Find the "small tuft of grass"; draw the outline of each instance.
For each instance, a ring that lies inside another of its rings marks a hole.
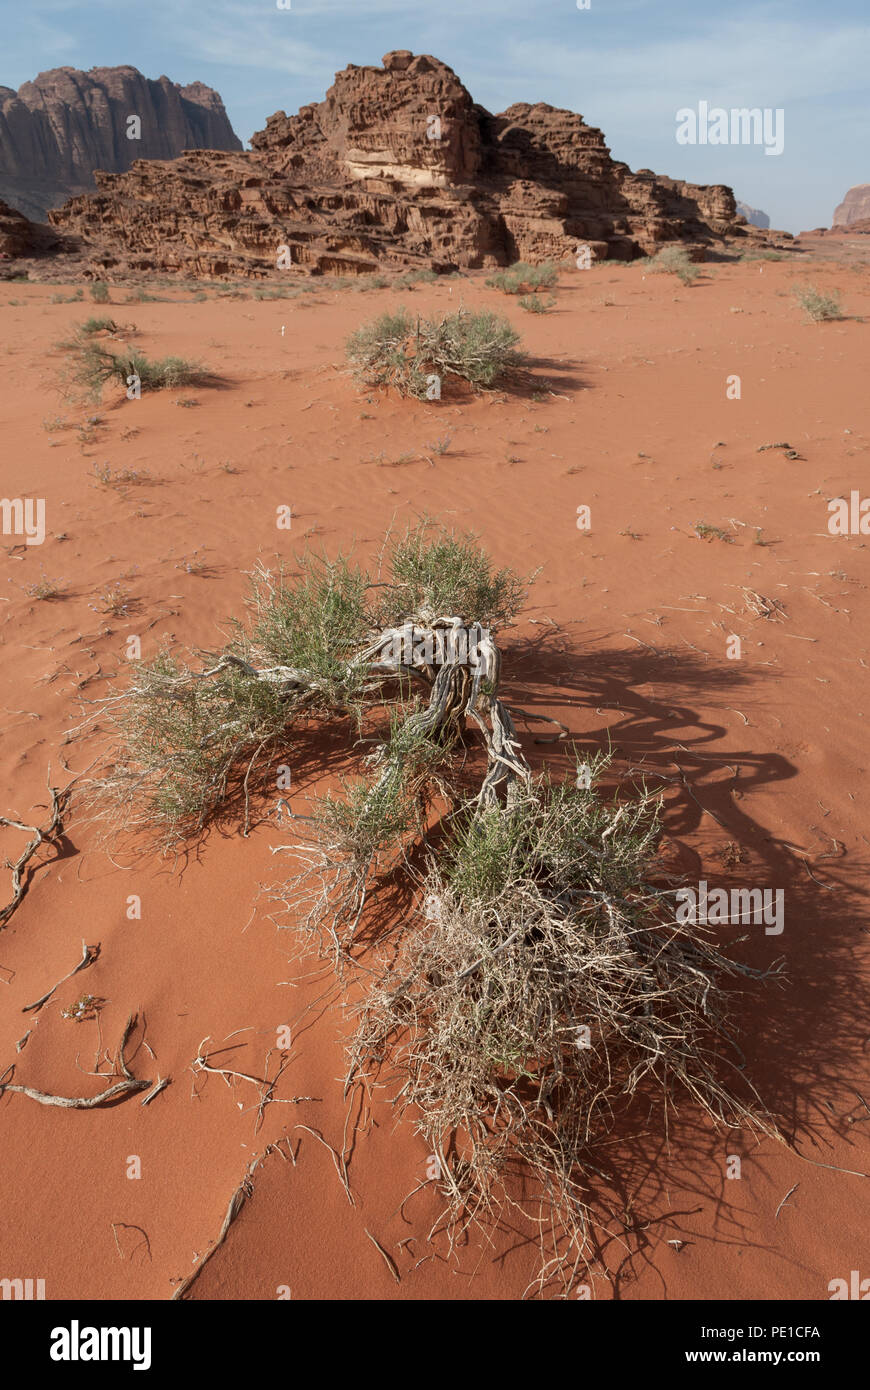
[[[731,534],[721,528],[709,525],[702,521],[697,521],[694,525],[694,529],[697,536],[702,539],[716,539],[729,543],[733,543],[733,538]]]
[[[98,611],[106,615],[116,617],[128,617],[133,600],[130,590],[118,580],[101,591],[98,596]]]
[[[518,301],[519,307],[530,313],[541,314],[548,312],[556,303],[556,297],[551,295],[544,298],[536,294],[521,296]]]
[[[427,450],[437,455],[442,456],[447,453],[452,442],[452,435],[446,434],[433,441],[428,441],[426,445]]]
[[[175,568],[182,569],[185,573],[200,576],[208,574],[210,570],[210,566],[203,556],[200,555],[198,549],[190,556],[183,556],[179,562],[177,562]]]
[[[94,282],[90,287],[90,296],[94,303],[104,304],[110,302],[109,286],[102,282]]]
[[[117,490],[129,486],[145,484],[152,482],[152,476],[148,470],[139,470],[128,468],[115,470],[107,462],[101,465],[94,463],[92,467],[92,472],[96,484]]]
[[[23,585],[23,592],[30,598],[41,601],[50,601],[61,597],[66,593],[65,581],[58,579],[53,579],[48,576],[43,568],[40,579]]]

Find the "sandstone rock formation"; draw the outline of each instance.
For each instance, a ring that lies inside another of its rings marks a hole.
[[[870,219],[870,183],[855,185],[847,191],[843,200],[836,209],[833,216],[832,227],[848,226],[853,223]]]
[[[53,226],[80,237],[91,256],[94,273],[181,272],[191,277],[270,276],[298,273],[363,273],[386,267],[471,268],[573,256],[582,243],[597,258],[632,259],[670,241],[682,241],[698,259],[738,239],[766,238],[738,218],[732,190],[720,185],[699,188],[613,161],[600,131],[585,124],[581,115],[542,104],[518,104],[495,116],[476,104],[452,70],[437,59],[402,51],[386,55],[383,68],[350,66],[338,74],[324,101],[302,107],[294,117],[278,111],[251,141],[252,153],[191,152],[164,164],[138,159],[127,173],[97,173],[97,195],[77,197],[50,215]],[[279,247],[286,266],[278,270]]]
[[[74,257],[69,263],[75,276],[82,267],[82,258],[75,255],[78,249],[76,239],[65,237],[45,225],[34,223],[0,199],[0,281],[14,278],[21,273],[20,260],[24,258],[53,259],[60,252]]]
[[[53,69],[22,85],[18,92],[0,86],[0,196],[33,220],[44,221],[48,209],[59,205],[71,196],[93,190],[95,170],[124,171],[136,158],[169,159],[189,148],[242,150],[217,93],[198,82],[182,87],[163,76],[156,80],[147,79],[133,67],[124,66],[81,71],[68,67]],[[139,138],[127,138],[137,127],[128,123],[128,117],[139,117]]]
[[[747,222],[751,225],[759,228],[766,229],[770,228],[770,219],[768,214],[761,210],[752,207],[738,200],[736,205],[738,214],[746,218]]]

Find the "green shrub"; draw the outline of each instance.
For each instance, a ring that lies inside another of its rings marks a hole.
[[[391,581],[385,598],[380,601],[374,616],[378,625],[399,625],[409,613],[425,622],[444,615],[458,615],[468,622],[476,621],[488,628],[497,629],[510,623],[521,608],[527,582],[510,569],[496,570],[474,534],[448,531],[425,519],[408,529],[391,544],[389,565]]]
[[[553,262],[545,262],[536,266],[520,261],[505,270],[496,273],[486,280],[486,285],[510,295],[526,295],[531,291],[554,287],[558,281],[558,268]]]
[[[142,391],[207,384],[212,380],[211,374],[200,364],[173,356],[153,360],[137,350],[126,350],[116,354],[97,343],[86,341],[66,345],[71,347],[68,363],[63,377],[68,396],[85,400],[100,401],[104,385],[114,380],[126,388],[130,376],[138,377]]]
[[[684,247],[676,245],[668,245],[661,250],[653,257],[648,259],[646,263],[652,273],[668,273],[677,275],[683,284],[689,285],[693,283],[700,273],[699,267],[690,258],[688,253]]]
[[[768,248],[750,248],[742,253],[740,260],[751,262],[760,261],[777,262],[791,259],[794,253],[784,250]]]
[[[103,304],[108,303],[110,299],[108,286],[104,283],[100,282],[94,282],[90,287],[90,296],[95,303]]]
[[[542,297],[536,294],[521,297],[518,301],[519,306],[526,311],[537,314],[545,313],[555,305],[556,301],[555,296]]]
[[[839,293],[825,294],[811,285],[797,287],[794,291],[794,296],[803,309],[808,320],[815,322],[830,320],[837,320],[843,317],[841,302]]]
[[[522,360],[516,346],[520,337],[505,318],[488,312],[459,311],[436,320],[412,318],[404,307],[384,314],[357,330],[347,341],[346,352],[357,379],[369,386],[393,386],[403,395],[426,398],[429,375],[450,375],[464,379],[477,389],[492,386],[503,374]]]

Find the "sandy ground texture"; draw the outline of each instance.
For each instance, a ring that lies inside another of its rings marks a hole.
[[[665,787],[667,853],[688,881],[785,890],[783,933],[750,926],[739,950],[757,966],[786,962],[784,980],[754,988],[738,1011],[746,1067],[794,1148],[676,1116],[617,1125],[609,1160],[616,1175],[587,1286],[593,1298],[828,1298],[831,1280],[870,1273],[865,1214],[870,1190],[870,916],[866,892],[870,623],[868,537],[829,533],[829,498],[870,495],[870,280],[862,256],[823,246],[811,261],[712,265],[692,287],[633,265],[564,273],[552,312],[531,316],[473,276],[401,292],[322,288],[293,300],[260,301],[159,289],[165,302],[50,303],[58,287],[7,283],[0,295],[2,496],[46,499],[45,543],[4,534],[0,599],[0,815],[27,825],[46,823],[49,795],[99,756],[100,737],[66,740],[83,707],[124,682],[128,637],[139,636],[146,659],[165,639],[203,649],[220,644],[226,618],[241,612],[247,571],[311,544],[373,558],[388,526],[422,513],[476,532],[497,563],[539,573],[524,614],[504,640],[506,700],[562,721],[583,752],[606,747]],[[294,833],[276,799],[258,801],[249,837],[227,820],[177,859],[106,851],[72,796],[61,837],[37,850],[25,872],[26,893],[0,933],[0,1068],[14,1083],[61,1096],[95,1096],[105,1087],[128,1015],[137,1018],[125,1052],[132,1078],[172,1082],[143,1107],[144,1089],[90,1111],[43,1106],[21,1092],[0,1097],[0,1277],[44,1278],[47,1298],[169,1299],[217,1241],[232,1196],[242,1186],[236,1221],[185,1296],[218,1299],[517,1299],[536,1273],[536,1252],[520,1222],[468,1234],[452,1255],[429,1235],[440,1209],[424,1143],[380,1095],[348,1111],[341,1091],[347,1021],[330,973],[299,957],[292,931],[278,930],[258,889],[285,874]],[[531,357],[532,387],[421,403],[358,388],[344,371],[344,339],[363,320],[403,302],[420,313],[483,305],[509,314]],[[125,397],[112,387],[97,408],[72,407],[57,392],[58,342],[90,312],[111,314],[149,356],[197,357],[223,377],[220,386]],[[296,742],[291,807],[299,812],[350,763],[346,740],[322,740],[307,752]],[[806,323],[792,291],[805,281],[842,294],[844,319]],[[519,726],[532,765],[567,768],[566,745],[536,745],[541,725]],[[30,832],[0,826],[0,857],[18,860]],[[78,965],[87,946],[93,959],[37,1009],[25,1010]],[[62,1016],[83,993],[99,1001],[94,1017]],[[0,906],[12,898],[12,872],[2,870]],[[292,507],[292,529],[276,528],[280,506]]]

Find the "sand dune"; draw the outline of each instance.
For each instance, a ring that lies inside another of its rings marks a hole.
[[[752,990],[739,1019],[748,1072],[798,1151],[678,1117],[668,1135],[634,1115],[617,1131],[613,1204],[626,1220],[602,1235],[590,1285],[594,1298],[828,1298],[828,1281],[857,1267],[861,1237],[853,1217],[870,1171],[865,783],[870,660],[867,537],[829,533],[828,498],[868,493],[867,270],[816,251],[813,266],[794,261],[711,265],[691,288],[637,265],[563,273],[552,313],[530,316],[486,286],[482,275],[362,295],[329,287],[292,301],[207,298],[169,289],[167,302],[107,306],[148,355],[198,358],[223,379],[217,387],[162,391],[131,402],[113,388],[96,408],[73,408],[56,394],[57,344],[92,307],[50,303],[50,285],[6,284],[2,298],[3,497],[46,499],[45,544],[3,535],[0,815],[34,825],[46,819],[47,779],[61,787],[101,753],[98,733],[66,742],[87,701],[107,696],[125,676],[127,638],[213,648],[244,597],[246,571],[309,545],[374,557],[387,526],[423,513],[477,532],[497,563],[540,573],[523,616],[504,642],[506,699],[563,722],[585,751],[612,744],[618,759],[660,778],[671,864],[686,878],[785,890],[783,934],[750,927],[740,950],[759,967],[785,958],[787,978]],[[144,1108],[137,1093],[91,1112],[46,1107],[19,1093],[0,1098],[0,1162],[17,1200],[0,1215],[1,1273],[45,1278],[47,1297],[169,1299],[216,1239],[230,1199],[259,1155],[245,1206],[188,1298],[517,1299],[537,1270],[527,1230],[504,1227],[471,1237],[454,1255],[427,1237],[440,1205],[427,1176],[428,1153],[409,1125],[396,1126],[386,1098],[347,1119],[341,1084],[346,1023],[332,975],[296,958],[293,932],[278,931],[258,890],[277,876],[273,848],[294,838],[278,806],[260,801],[249,837],[228,819],[178,857],[107,852],[73,797],[60,842],[34,855],[25,896],[0,934],[0,1066],[19,1084],[68,1097],[97,1094],[129,1014],[139,1017],[127,1054],[132,1076],[172,1082]],[[365,318],[404,301],[419,313],[485,305],[508,313],[530,354],[535,388],[420,402],[360,389],[345,372],[344,339]],[[303,763],[289,800],[297,813],[349,763],[342,745]],[[806,324],[791,292],[809,276],[824,291],[839,290],[848,318]],[[291,1026],[292,1043],[268,1105],[261,1085],[191,1065],[206,1053],[212,1065],[270,1081],[280,1064],[279,1028]],[[532,765],[568,766],[565,747],[533,743],[538,726],[520,729]],[[83,940],[100,954],[36,1012],[21,1012],[81,960]],[[303,1125],[346,1155],[352,1206],[328,1151]],[[83,1022],[62,1016],[86,992],[102,1004]],[[15,861],[27,834],[3,827],[0,854]],[[45,576],[62,590],[51,599],[27,592]],[[292,529],[276,529],[277,508],[291,506]],[[725,379],[737,374],[742,397],[728,400]],[[577,529],[579,507],[591,507],[591,529]],[[730,1155],[742,1158],[742,1176],[727,1177]]]

